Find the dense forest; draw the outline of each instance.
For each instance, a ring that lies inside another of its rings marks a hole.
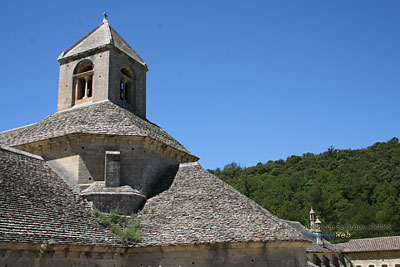
[[[208,170],[277,216],[284,219],[299,221],[307,226],[311,205],[322,221],[324,233],[348,233],[353,238],[373,237],[378,236],[400,235],[400,146],[398,138],[394,138],[387,142],[379,142],[365,149],[351,150],[340,150],[330,147],[327,151],[320,154],[306,153],[301,156],[291,156],[284,160],[270,161],[250,167],[242,167],[235,163],[228,164],[222,169]],[[336,238],[330,241],[335,243],[347,240],[346,238]]]

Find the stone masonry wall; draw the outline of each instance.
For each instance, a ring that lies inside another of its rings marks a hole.
[[[175,266],[187,267],[191,266],[212,267],[241,267],[245,266],[264,267],[300,267],[307,266],[307,262],[304,243],[300,245],[288,242],[284,243],[272,242],[274,243],[246,243],[224,244],[202,245],[159,247],[133,251],[135,253],[130,253],[128,259],[129,264],[134,267],[151,266],[160,266],[164,267]]]
[[[51,246],[46,250],[42,250],[46,244],[17,243],[0,243],[0,267],[51,267],[58,266],[77,267],[81,266],[90,267],[128,267],[124,248],[86,246],[61,245]]]
[[[104,52],[100,52],[97,54],[88,56],[60,65],[59,84],[58,104],[57,111],[59,111],[70,108],[74,105],[73,92],[74,89],[73,84],[73,75],[75,67],[83,60],[87,59],[93,62],[94,67],[93,88],[93,94],[92,98],[90,98],[92,102],[95,102],[107,99],[108,95],[108,74],[109,76],[108,66],[109,50]]]
[[[52,266],[67,266],[76,267],[80,266],[93,267],[179,267],[197,266],[202,267],[241,267],[245,266],[264,267],[303,267],[307,266],[305,247],[306,243],[284,242],[274,242],[270,243],[247,243],[179,246],[161,247],[131,248],[106,247],[88,246],[72,246],[60,245],[51,247],[48,251],[40,252],[40,245],[35,245],[15,244],[11,247],[5,248],[0,246],[0,266],[9,267],[29,266],[34,267],[39,266],[43,267]]]
[[[136,113],[139,117],[146,118],[146,70],[144,66],[136,62],[122,53],[118,53],[115,49],[110,50],[109,89],[109,99],[114,103],[131,111]],[[120,100],[119,91],[120,93],[120,86],[121,70],[124,65],[130,66],[133,70],[135,74],[135,79],[134,81],[136,89],[136,99],[131,101],[136,103],[134,105],[130,105],[125,102]]]
[[[396,264],[400,264],[400,251],[382,251],[376,252],[373,251],[369,252],[346,253],[344,254],[348,255],[351,259],[351,263],[352,262],[354,266],[369,267],[367,266],[373,265],[377,267],[379,267],[385,264],[389,267],[395,267]]]
[[[105,151],[120,151],[120,181],[121,185],[129,185],[147,195],[153,186],[169,167],[178,165],[181,159],[175,152],[165,145],[158,146],[153,143],[148,143],[146,138],[133,136],[129,137],[123,136],[93,136],[83,136],[71,138],[60,138],[39,146],[31,146],[31,150],[25,147],[21,147],[20,149],[42,156],[57,173],[61,175],[68,184],[73,188],[85,188],[95,181],[104,181],[105,165]]]

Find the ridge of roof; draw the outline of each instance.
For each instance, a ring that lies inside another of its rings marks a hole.
[[[18,149],[12,148],[11,147],[0,144],[0,149],[3,150],[17,154],[25,156],[31,158],[44,161],[42,160],[45,160],[40,156],[23,151]]]
[[[87,34],[84,36],[74,44],[65,50],[61,52],[61,53],[57,59],[58,60],[65,58],[66,54],[70,52],[70,51],[76,47],[84,40],[91,35],[99,28],[102,26],[103,26],[104,23],[102,23],[96,27]]]
[[[148,67],[144,60],[140,57],[138,53],[130,46],[128,42],[126,42],[118,32],[110,25],[109,26],[113,45],[123,52],[127,54],[133,58],[147,68]]]
[[[11,131],[22,129],[26,127],[29,127],[37,123],[37,122],[33,123],[32,123],[25,125],[10,129],[2,131],[0,133],[5,133]]]

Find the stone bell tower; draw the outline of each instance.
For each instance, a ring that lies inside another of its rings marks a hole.
[[[58,111],[35,124],[8,131],[2,135],[2,140],[6,140],[16,148],[41,156],[51,168],[67,182],[73,190],[92,202],[94,207],[105,211],[117,206],[128,213],[136,211],[147,199],[168,186],[180,163],[197,161],[198,157],[192,154],[176,140],[162,129],[146,119],[146,79],[147,65],[110,25],[105,15],[102,23],[59,56],[60,70],[58,105]]]
[[[104,18],[102,23],[72,46],[63,52],[58,58],[60,65],[60,70],[58,104],[57,111],[63,110],[86,103],[93,103],[108,100],[134,113],[142,118],[146,118],[146,73],[148,69],[146,64],[143,60],[129,45],[109,24],[106,13],[104,13]]]

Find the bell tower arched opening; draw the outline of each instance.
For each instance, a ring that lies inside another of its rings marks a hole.
[[[122,101],[133,106],[134,111],[135,110],[136,96],[136,85],[135,81],[136,79],[135,74],[133,70],[130,66],[126,65],[124,65],[121,70],[120,73],[120,92],[119,94]]]
[[[85,59],[78,63],[74,70],[73,75],[73,83],[74,87],[73,94],[74,94],[73,99],[74,105],[86,102],[91,101],[92,96],[93,92],[93,84],[94,66],[91,60]]]

